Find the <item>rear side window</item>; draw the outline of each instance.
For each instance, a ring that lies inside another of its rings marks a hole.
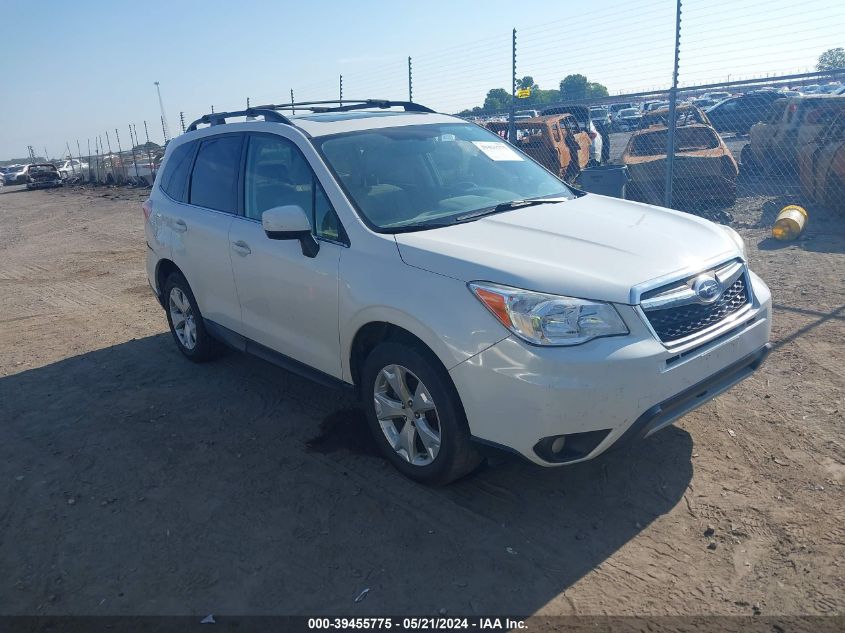
[[[164,171],[161,176],[161,187],[167,195],[176,200],[182,202],[186,202],[186,184],[195,145],[193,142],[183,144],[175,148],[165,165]]]
[[[190,196],[190,204],[229,213],[237,213],[238,175],[239,171],[242,139],[241,135],[226,135],[202,141],[195,162],[191,177]]]

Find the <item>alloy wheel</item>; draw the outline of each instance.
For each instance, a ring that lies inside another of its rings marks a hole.
[[[373,395],[376,415],[383,434],[394,451],[410,464],[417,466],[424,466],[432,463],[439,453],[441,445],[441,428],[434,400],[423,382],[410,370],[400,365],[391,364],[383,367],[376,377]]]
[[[174,331],[180,343],[188,350],[192,350],[196,347],[197,341],[197,331],[195,317],[189,300],[182,290],[178,287],[173,287],[170,292],[169,299],[169,310]]]

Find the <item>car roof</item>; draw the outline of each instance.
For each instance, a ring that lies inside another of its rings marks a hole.
[[[168,145],[176,146],[194,139],[235,131],[258,131],[265,130],[270,126],[295,127],[311,137],[320,137],[343,133],[416,125],[455,123],[460,124],[470,124],[465,120],[458,117],[436,113],[378,109],[368,110],[359,109],[351,111],[309,112],[296,115],[285,114],[286,121],[250,119],[243,121],[232,121],[225,124],[200,127],[189,131],[173,139]]]

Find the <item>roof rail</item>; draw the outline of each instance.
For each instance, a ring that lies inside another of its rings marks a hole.
[[[199,124],[207,124],[212,126],[226,124],[226,118],[240,117],[244,116],[248,117],[263,116],[266,121],[272,121],[292,125],[292,122],[286,117],[278,112],[271,106],[260,106],[262,107],[249,108],[245,110],[207,114],[191,123],[186,130],[188,132],[196,130]]]
[[[392,107],[403,107],[406,112],[421,112],[432,113],[436,111],[417,103],[406,101],[398,101],[378,99],[365,99],[361,100],[349,99],[329,100],[263,105],[258,107],[276,110],[294,110],[298,109],[309,110],[316,113],[329,112],[341,112],[364,109],[375,108],[384,109]],[[334,107],[330,104],[339,104]]]
[[[342,112],[372,108],[385,109],[392,107],[403,107],[406,112],[414,112],[435,113],[432,109],[417,103],[406,101],[396,101],[375,99],[355,100],[344,99],[344,100],[331,100],[262,105],[239,111],[213,113],[207,114],[191,123],[187,128],[186,132],[195,131],[200,124],[217,125],[226,124],[226,118],[263,116],[266,121],[278,122],[290,125],[295,125],[290,119],[279,113],[280,110],[293,111],[297,109],[308,110],[315,113],[336,112]],[[334,106],[330,104],[339,104]]]

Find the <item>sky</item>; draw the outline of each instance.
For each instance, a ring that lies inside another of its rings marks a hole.
[[[675,0],[622,0],[442,1],[375,0],[296,2],[254,0],[248,3],[186,0],[31,2],[0,0],[0,50],[4,71],[0,91],[0,160],[25,156],[30,144],[38,155],[64,156],[67,142],[75,155],[77,140],[87,155],[87,141],[109,133],[112,148],[117,150],[116,128],[123,148],[128,148],[129,122],[136,124],[144,141],[142,121],[148,121],[151,141],[163,141],[155,80],[160,85],[171,136],[180,133],[180,111],[188,122],[212,110],[232,110],[262,103],[289,101],[292,88],[297,101],[338,98],[340,74],[345,98],[408,98],[408,56],[412,56],[414,100],[441,111],[453,112],[482,103],[488,88],[510,88],[512,29],[517,28],[517,75],[532,75],[541,88],[555,88],[566,74],[580,73],[607,86],[612,94],[665,87],[671,83],[675,26]],[[845,46],[845,3],[841,0],[683,0],[679,84],[689,85],[812,70],[819,55],[828,48]]]

